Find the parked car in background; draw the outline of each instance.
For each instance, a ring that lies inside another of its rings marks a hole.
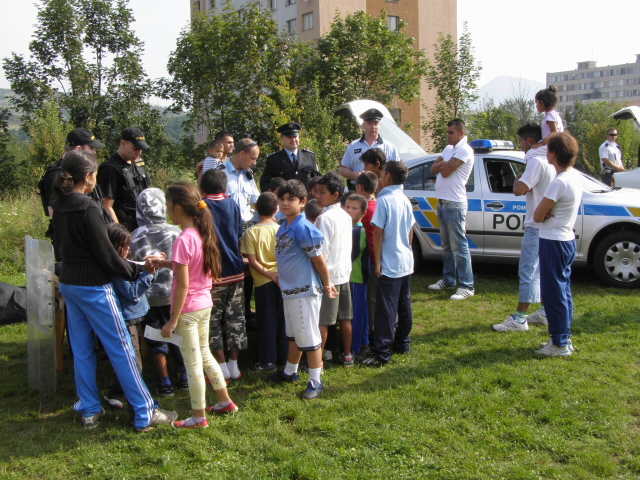
[[[640,189],[640,167],[635,169],[623,172],[616,172],[613,174],[612,185],[615,187],[623,187]],[[612,114],[611,117],[617,120],[631,120],[635,122],[636,127],[640,130],[640,107],[636,106],[629,106],[631,107],[626,107]],[[640,166],[640,148],[639,146],[638,157],[638,165]]]

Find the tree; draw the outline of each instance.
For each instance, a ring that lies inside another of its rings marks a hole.
[[[168,70],[172,78],[160,81],[163,97],[172,100],[171,110],[175,112],[189,111],[191,129],[203,124],[212,134],[221,129],[233,131],[238,137],[249,136],[261,142],[269,140],[268,127],[261,122],[261,99],[274,91],[274,83],[288,71],[287,59],[294,40],[278,32],[277,24],[270,13],[251,3],[238,12],[229,3],[222,11],[214,10],[206,14],[199,14],[192,18],[191,26],[181,32],[176,49],[169,58]]]
[[[471,38],[465,21],[462,33],[457,44],[450,35],[445,36],[440,34],[434,50],[433,60],[428,61],[426,79],[429,89],[436,90],[436,101],[433,107],[424,106],[427,110],[427,118],[422,127],[425,138],[433,144],[434,151],[440,151],[447,145],[446,136],[446,125],[449,120],[461,117],[467,110],[470,104],[477,99],[477,81],[480,75],[481,65],[476,65],[471,42]]]
[[[519,78],[517,90],[512,83],[512,96],[502,102],[499,107],[500,108],[517,118],[519,126],[522,126],[529,123],[539,123],[541,120],[541,116],[537,111],[535,107],[534,94],[530,94],[529,87],[523,86],[523,80]]]
[[[621,104],[602,102],[584,104],[577,102],[574,108],[564,113],[565,127],[575,137],[578,142],[580,149],[576,163],[576,167],[582,171],[599,178],[600,166],[599,146],[606,140],[606,130],[611,127],[617,128],[619,134],[617,141],[623,151],[623,162],[626,169],[635,167],[637,163],[637,154],[640,141],[640,134],[630,121],[616,121],[609,116],[625,106]]]
[[[505,109],[502,104],[496,107],[493,99],[489,99],[482,102],[480,110],[476,112],[471,112],[468,114],[467,129],[467,133],[470,139],[490,139],[511,140],[517,147],[518,143],[517,131],[520,125],[517,117]]]
[[[366,98],[389,104],[395,97],[410,102],[419,96],[422,76],[426,74],[427,63],[423,52],[414,48],[415,39],[406,36],[403,32],[406,22],[400,20],[397,31],[390,31],[387,25],[385,11],[378,18],[359,11],[343,18],[336,14],[330,31],[318,38],[315,48],[308,50],[309,57],[296,60],[297,71],[302,74],[298,81],[307,86],[316,83],[320,97],[328,99],[330,106],[336,107],[343,103],[358,99]]]

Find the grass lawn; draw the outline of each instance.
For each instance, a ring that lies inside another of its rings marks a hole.
[[[475,266],[477,296],[460,302],[449,301],[447,294],[427,291],[426,286],[439,278],[441,265],[430,264],[412,280],[414,323],[411,355],[394,357],[388,366],[381,368],[356,367],[348,369],[328,364],[323,379],[327,388],[320,399],[307,403],[298,398],[307,376],[297,385],[271,386],[262,375],[245,372],[243,379],[230,385],[230,394],[241,410],[234,416],[210,419],[210,429],[179,432],[163,426],[146,435],[135,434],[129,426],[126,412],[109,411],[95,430],[85,431],[71,407],[75,400],[71,360],[68,355],[55,397],[43,397],[27,388],[26,329],[25,325],[0,326],[0,368],[5,372],[0,390],[0,478],[176,479],[185,478],[246,479],[278,478],[285,479],[455,479],[640,478],[639,403],[638,379],[640,331],[638,293],[604,287],[590,270],[577,270],[574,279],[575,317],[573,327],[575,353],[571,358],[535,359],[532,351],[547,338],[545,329],[537,324],[524,333],[496,333],[489,328],[514,310],[517,291],[517,268],[513,266]],[[19,262],[19,247],[7,247],[4,227],[0,226],[2,280],[19,283],[19,271],[5,269],[11,252]],[[188,393],[178,391],[173,398],[161,401],[162,408],[176,409],[182,419],[190,412]],[[103,390],[110,382],[107,365],[101,365],[98,382]],[[147,361],[144,374],[151,388],[156,386],[154,367]],[[240,366],[252,360],[254,353],[246,352]]]

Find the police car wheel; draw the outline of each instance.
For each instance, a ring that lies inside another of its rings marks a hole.
[[[412,248],[414,260],[414,272],[418,272],[421,271],[424,265],[424,258],[422,253],[422,249],[420,244],[420,240],[416,237],[415,230],[414,232],[414,236],[412,244]]]
[[[621,288],[636,288],[640,287],[640,233],[632,231],[619,231],[606,236],[598,245],[595,251],[594,258],[594,267],[601,280],[610,285]]]

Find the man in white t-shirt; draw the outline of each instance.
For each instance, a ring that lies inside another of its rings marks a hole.
[[[527,315],[527,311],[530,304],[540,302],[540,279],[538,250],[539,246],[539,232],[541,225],[533,220],[533,213],[543,197],[547,187],[556,174],[554,167],[548,163],[546,156],[546,146],[538,148],[531,147],[541,140],[541,126],[534,124],[528,124],[521,127],[518,132],[520,147],[525,153],[526,167],[524,173],[516,181],[513,188],[514,195],[519,196],[526,195],[526,213],[524,223],[524,234],[521,246],[521,252],[519,264],[519,292],[517,310],[502,322],[493,326],[494,330],[503,332],[508,331],[525,331],[529,329],[527,322],[547,324],[546,316],[543,305],[531,315]]]
[[[599,155],[602,167],[601,172],[601,181],[607,185],[611,185],[612,176],[614,172],[620,172],[625,171],[622,160],[622,153],[620,147],[616,142],[618,134],[617,129],[613,128],[609,128],[607,131],[607,139],[599,148]]]
[[[468,145],[464,121],[460,119],[454,119],[447,123],[447,133],[448,145],[431,167],[430,173],[436,176],[436,195],[438,199],[438,208],[437,212],[442,246],[443,270],[443,278],[436,283],[429,286],[430,290],[442,290],[456,286],[456,277],[460,285],[455,294],[449,297],[453,300],[461,300],[474,295],[473,277],[470,254],[466,237],[465,224],[467,209],[466,183],[473,169],[474,155],[473,149]]]

